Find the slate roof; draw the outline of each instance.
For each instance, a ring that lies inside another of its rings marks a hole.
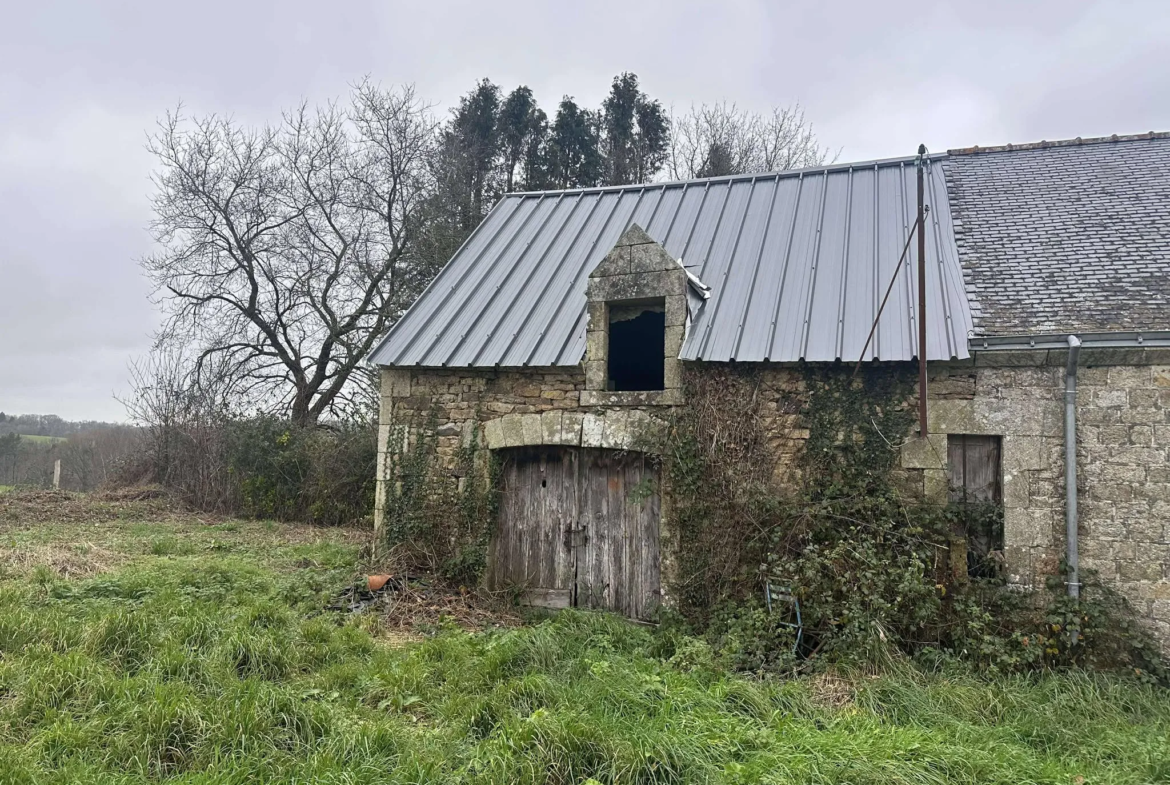
[[[1163,133],[983,149],[951,150],[945,164],[956,238],[977,334],[994,335],[1170,329],[1170,134]]]
[[[628,226],[636,223],[712,290],[693,318],[680,357],[710,361],[857,361],[915,218],[915,159],[907,158],[760,175],[620,187],[507,195],[503,199],[370,357],[375,364],[405,366],[574,366],[584,357],[587,277]],[[927,221],[928,360],[968,357],[967,337],[972,325],[953,236],[943,169],[936,159],[928,169],[926,197],[932,208]],[[915,243],[911,248],[865,359],[910,360],[917,355]]]

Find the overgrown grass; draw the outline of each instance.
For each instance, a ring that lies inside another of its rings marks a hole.
[[[64,581],[45,569],[0,580],[0,783],[149,782],[488,783],[675,782],[875,783],[1032,782],[1170,782],[1170,697],[1165,691],[1101,677],[1072,674],[987,681],[959,673],[929,675],[908,669],[895,676],[853,679],[843,696],[827,702],[817,681],[757,682],[719,671],[702,642],[663,635],[609,616],[568,613],[523,629],[474,635],[453,629],[406,648],[384,645],[373,618],[322,612],[323,600],[355,567],[356,549],[334,543],[295,543],[279,562],[262,562],[244,549],[219,553],[157,528],[138,545],[138,562],[84,581]]]

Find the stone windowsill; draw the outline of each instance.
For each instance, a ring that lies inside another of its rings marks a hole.
[[[682,403],[682,389],[667,389],[651,391],[601,391],[585,390],[580,393],[580,405],[585,406],[663,406],[678,405]]]

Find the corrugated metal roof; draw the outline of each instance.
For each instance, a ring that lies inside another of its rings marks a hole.
[[[637,223],[713,290],[693,319],[680,356],[684,359],[712,361],[850,361],[858,358],[915,217],[915,160],[909,158],[760,175],[608,188],[506,195],[370,357],[376,364],[406,366],[553,366],[578,364],[584,355],[587,276],[631,224]],[[971,320],[957,256],[940,156],[934,158],[927,177],[928,360],[966,358]],[[911,247],[866,359],[909,360],[916,356],[916,243]]]

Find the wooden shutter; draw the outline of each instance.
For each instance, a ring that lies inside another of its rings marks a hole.
[[[948,439],[948,455],[950,500],[954,502],[987,502],[1000,503],[1002,496],[1001,481],[1001,438],[997,436],[969,435],[950,435]]]

